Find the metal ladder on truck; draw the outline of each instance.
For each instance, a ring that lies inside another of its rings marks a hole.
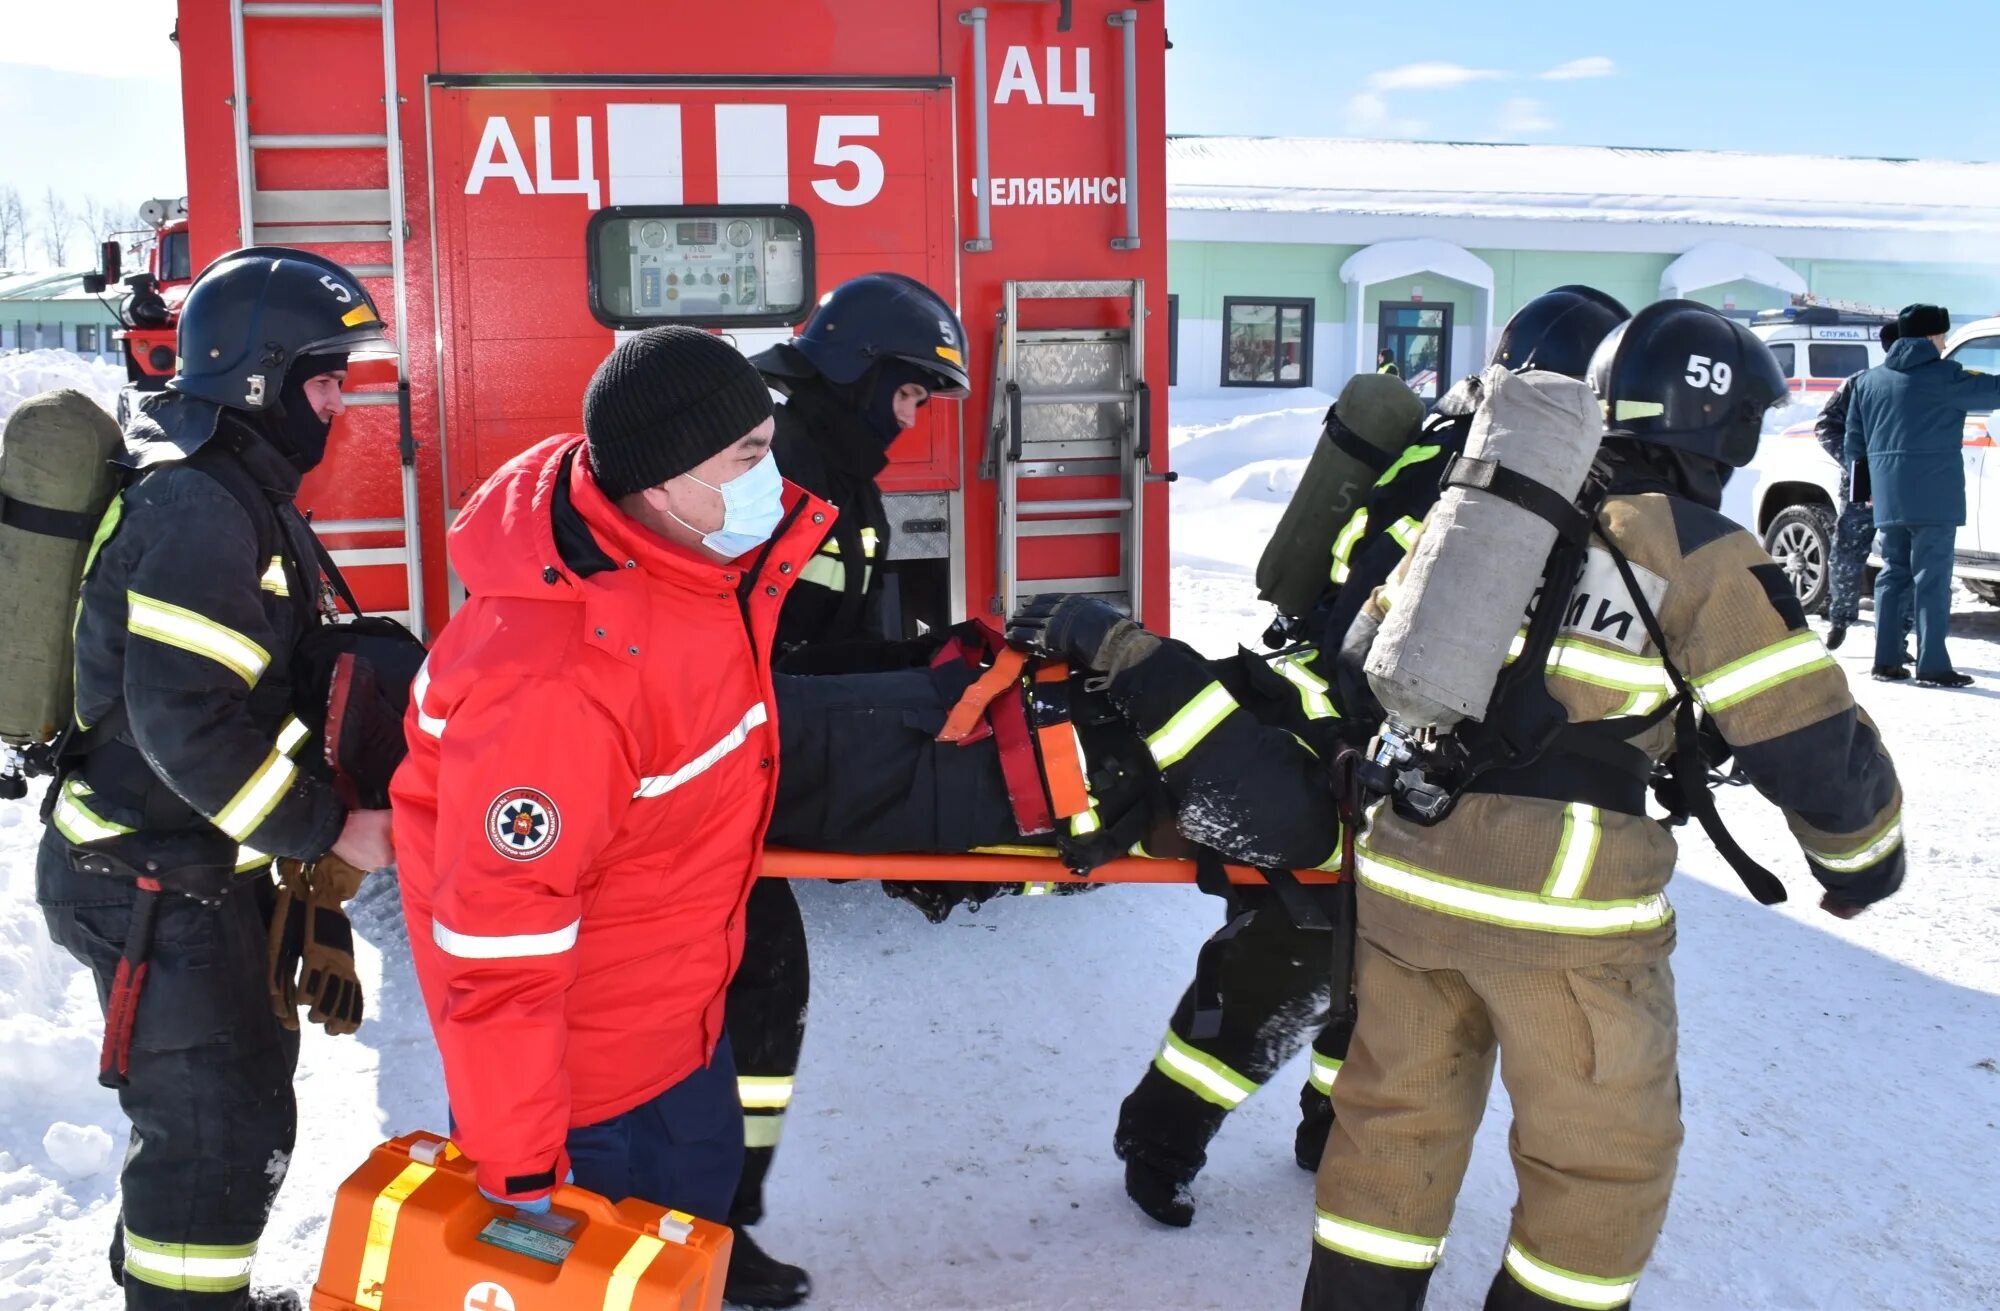
[[[985,472],[997,485],[996,611],[1011,616],[1023,595],[1039,591],[1097,594],[1143,622],[1145,491],[1148,481],[1170,481],[1173,475],[1152,472],[1150,394],[1144,371],[1145,285],[1139,279],[1096,281],[1008,281],[1004,286]],[[1118,564],[1111,574],[1021,578],[1020,543],[1026,538],[1097,538],[1116,535]],[[1129,328],[1024,329],[1019,323],[1023,301],[1123,301],[1129,310]],[[1037,481],[1078,478],[1116,478],[1116,492],[1108,496],[1069,498],[1032,495]]]
[[[348,265],[357,278],[392,280],[396,388],[346,393],[349,407],[395,406],[397,410],[401,489],[401,517],[318,521],[313,526],[321,536],[400,533],[400,546],[331,551],[336,563],[349,566],[402,565],[406,573],[407,612],[393,616],[424,636],[424,592],[415,450],[411,422],[406,323],[405,200],[394,26],[394,0],[377,3],[312,3],[229,0],[233,81],[232,111],[243,245],[311,246],[335,243],[385,246],[387,263]],[[383,132],[263,135],[251,127],[245,24],[304,20],[372,21],[380,27],[384,77]],[[318,150],[383,151],[387,186],[375,190],[261,190],[257,184],[256,159],[264,153]]]

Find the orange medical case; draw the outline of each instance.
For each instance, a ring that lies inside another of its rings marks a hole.
[[[560,1187],[548,1216],[533,1216],[487,1200],[476,1187],[472,1163],[444,1138],[419,1131],[380,1145],[338,1191],[321,1270],[311,1298],[312,1311],[718,1311],[732,1242],[729,1228],[634,1199],[617,1204],[572,1185]]]

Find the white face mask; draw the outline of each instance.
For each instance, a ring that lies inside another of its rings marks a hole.
[[[725,512],[722,526],[701,536],[703,545],[723,558],[734,559],[768,540],[783,517],[783,483],[774,453],[768,452],[757,464],[719,487],[705,482],[691,473],[686,476],[722,496]],[[667,514],[690,532],[700,532],[669,509]]]

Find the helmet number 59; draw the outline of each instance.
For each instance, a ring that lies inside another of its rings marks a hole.
[[[1686,381],[1697,389],[1705,388],[1720,396],[1728,394],[1733,382],[1733,371],[1731,365],[1723,361],[1714,361],[1705,356],[1691,355],[1688,359]]]
[[[880,137],[880,117],[876,115],[827,115],[820,118],[813,163],[830,168],[849,163],[857,169],[853,186],[843,186],[836,177],[812,181],[813,190],[824,201],[835,206],[852,207],[868,204],[881,194],[885,178],[885,167],[880,154],[868,145],[846,142],[847,137]]]

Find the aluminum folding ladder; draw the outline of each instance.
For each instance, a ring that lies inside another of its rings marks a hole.
[[[331,551],[338,564],[357,566],[402,564],[407,578],[407,614],[394,615],[425,636],[423,570],[414,439],[411,424],[406,322],[405,205],[393,0],[376,3],[288,3],[229,0],[234,94],[231,98],[243,244],[307,247],[334,243],[385,246],[387,263],[347,265],[356,278],[392,280],[393,318],[389,325],[395,346],[396,386],[391,390],[354,391],[343,396],[349,407],[396,406],[401,483],[401,517],[314,522],[320,535],[398,533],[401,546]],[[382,133],[260,134],[251,128],[245,23],[302,19],[375,22],[380,28],[384,77]],[[387,168],[384,189],[337,190],[261,190],[257,185],[256,160],[261,153],[314,150],[382,150]]]
[[[995,479],[997,490],[996,614],[1011,615],[1022,597],[1042,591],[1096,594],[1143,621],[1145,486],[1171,477],[1152,472],[1150,394],[1145,377],[1145,288],[1143,279],[1099,281],[1008,281],[1004,287],[984,474]],[[1118,564],[1114,574],[1021,578],[1019,545],[1024,538],[1085,538],[1116,535]],[[1123,301],[1130,327],[1025,329],[1019,325],[1023,301]],[[1034,495],[1035,483],[1051,478],[1116,478],[1114,495],[1078,499]]]

